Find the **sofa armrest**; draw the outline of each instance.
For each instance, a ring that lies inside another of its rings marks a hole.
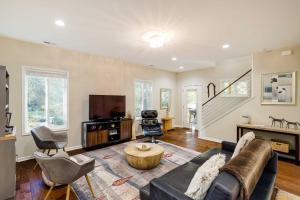
[[[210,187],[210,188],[205,198],[205,200],[234,200],[238,199],[239,194],[240,190],[240,184],[238,180],[233,176],[230,174],[226,172],[221,172],[214,181]]]
[[[150,183],[150,200],[192,200],[191,198],[187,196],[183,193],[170,185],[159,179],[153,179]]]
[[[278,153],[274,152],[273,151],[272,156],[269,161],[265,168],[265,170],[271,173],[277,174],[275,173],[277,173],[278,157]]]
[[[236,145],[236,143],[229,142],[225,141],[222,141],[222,149],[230,152],[234,152]]]

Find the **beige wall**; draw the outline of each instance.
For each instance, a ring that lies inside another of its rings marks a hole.
[[[202,85],[202,97],[201,101],[203,102],[208,99],[207,86],[212,81],[216,86],[216,92],[220,91],[220,81],[226,79],[235,79],[242,75],[250,69],[252,64],[252,57],[250,56],[243,57],[225,60],[221,62],[218,62],[216,67],[214,67],[186,72],[180,73],[177,74],[177,86],[178,100],[177,98],[178,105],[182,105],[182,92],[184,86],[195,85]],[[176,121],[177,125],[182,125],[182,111],[181,109],[177,109]],[[180,108],[183,106],[178,106]]]
[[[300,121],[300,83],[299,79],[300,63],[300,46],[295,47],[286,48],[267,53],[255,53],[253,56],[253,99],[235,111],[226,116],[217,122],[208,127],[204,130],[200,130],[207,136],[212,138],[216,138],[224,140],[236,141],[236,123],[238,123],[242,114],[246,114],[250,115],[252,119],[252,123],[259,124],[270,124],[271,122],[268,117],[271,115],[275,117],[281,118],[283,117],[288,120],[293,121]],[[292,72],[297,71],[297,85],[296,89],[297,91],[296,98],[297,96],[297,101],[296,105],[291,106],[279,105],[262,105],[260,100],[261,96],[261,73],[286,72]],[[289,56],[281,56],[281,51],[291,49],[293,50],[293,54]]]
[[[127,111],[134,112],[134,80],[138,79],[145,80],[152,80],[154,88],[153,94],[154,108],[159,110],[159,88],[171,88],[173,91],[172,101],[174,106],[171,109],[171,113],[175,113],[176,104],[175,100],[176,94],[176,74],[169,72],[147,68],[139,65],[133,64],[119,60],[92,55],[41,45],[0,37],[0,64],[6,66],[10,75],[10,107],[13,114],[12,123],[16,128],[17,141],[16,143],[17,153],[19,158],[31,156],[36,147],[31,136],[22,136],[22,91],[22,66],[28,66],[61,69],[69,72],[69,132],[69,142],[68,147],[73,147],[81,144],[81,122],[88,119],[88,94],[105,94],[126,95],[126,105]],[[165,114],[162,110],[160,114]]]

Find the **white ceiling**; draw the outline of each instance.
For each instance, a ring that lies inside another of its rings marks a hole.
[[[38,43],[45,41],[56,43],[59,47],[123,59],[128,61],[145,65],[152,65],[158,68],[173,71],[178,71],[178,67],[182,65],[188,70],[212,66],[218,61],[228,58],[248,55],[252,52],[273,49],[293,45],[300,44],[300,0],[25,0],[0,0],[0,35]],[[160,30],[169,32],[173,34],[173,39],[160,49],[152,49],[140,38],[144,33],[152,30]],[[56,19],[63,19],[66,25],[63,29],[53,24]],[[220,47],[225,43],[231,44],[231,48],[224,50]],[[170,59],[174,56],[179,59],[175,62]]]

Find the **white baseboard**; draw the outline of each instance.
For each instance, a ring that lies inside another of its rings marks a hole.
[[[174,128],[182,128],[182,125],[173,125]]]
[[[29,156],[17,157],[16,160],[16,162],[21,162],[33,159],[35,158],[31,155]],[[82,145],[75,145],[77,146],[66,147],[66,151],[71,151],[79,149],[82,149],[83,148]],[[50,150],[55,152],[57,150]]]
[[[81,149],[84,147],[81,145],[76,145],[78,146],[66,147],[66,151],[69,151]]]
[[[16,158],[16,162],[21,162],[29,160],[34,159],[33,156],[26,156],[22,157],[18,157]]]
[[[200,139],[206,140],[214,142],[220,143],[224,140],[222,140],[215,138],[203,136],[199,136],[199,140]]]

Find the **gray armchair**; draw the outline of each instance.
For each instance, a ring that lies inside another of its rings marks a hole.
[[[51,149],[56,149],[56,153],[58,150],[59,149],[63,149],[65,152],[65,147],[67,144],[67,135],[66,133],[60,134],[56,134],[48,128],[44,126],[40,126],[31,130],[32,135],[35,142],[36,146],[44,152],[48,149],[48,153],[47,154],[49,155]]]
[[[48,151],[47,155],[49,155],[51,149],[56,149],[56,152],[58,152],[58,149],[63,149],[63,151],[65,151],[65,147],[67,144],[67,135],[66,133],[60,134],[56,134],[48,128],[44,126],[40,126],[31,130],[31,133],[35,142],[36,146],[43,151],[43,154],[47,149]],[[34,170],[37,166],[37,162],[36,165],[34,166]]]
[[[86,156],[80,155],[69,157],[61,154],[57,154],[52,157],[40,152],[34,152],[33,156],[35,158],[42,170],[47,179],[53,183],[44,200],[48,198],[51,192],[56,184],[68,184],[67,189],[66,200],[68,200],[70,196],[71,183],[72,183],[84,175],[94,198],[95,196],[91,183],[87,174],[94,169],[95,161],[94,159]]]

